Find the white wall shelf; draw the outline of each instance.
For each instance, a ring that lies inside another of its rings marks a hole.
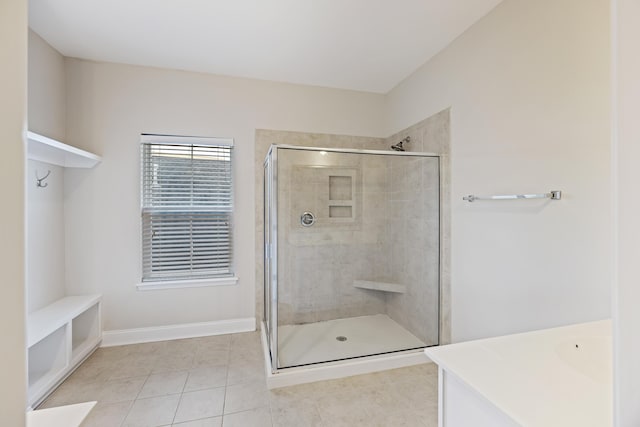
[[[401,284],[372,281],[359,280],[355,280],[353,286],[357,288],[363,289],[374,290],[393,293],[406,293],[406,286]]]
[[[81,168],[92,168],[101,161],[101,157],[97,155],[33,132],[27,131],[27,151],[29,159],[40,161],[64,167]]]
[[[29,383],[28,398],[29,404],[32,408],[41,401],[87,357],[97,348],[101,341],[102,336],[101,325],[101,295],[87,295],[65,297],[29,315],[28,320],[27,340],[28,346],[28,369]]]

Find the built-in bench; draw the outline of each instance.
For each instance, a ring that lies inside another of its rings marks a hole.
[[[30,407],[35,407],[88,356],[97,348],[101,341],[102,336],[101,319],[101,295],[86,295],[82,296],[70,296],[60,299],[45,307],[28,315],[27,345],[28,349],[28,402]]]

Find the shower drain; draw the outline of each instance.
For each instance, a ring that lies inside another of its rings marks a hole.
[[[347,337],[343,336],[338,336],[337,335],[336,340],[339,341],[343,342],[347,340]]]

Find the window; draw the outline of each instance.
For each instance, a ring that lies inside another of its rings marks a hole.
[[[142,258],[143,282],[175,281],[233,277],[232,251],[232,215],[233,211],[232,158],[233,141],[229,139],[168,136],[143,134],[141,138],[142,162]]]

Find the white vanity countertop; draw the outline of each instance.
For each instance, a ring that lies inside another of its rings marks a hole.
[[[426,355],[448,373],[457,377],[522,426],[557,426],[604,427],[612,425],[612,354],[611,320],[603,320],[562,327],[429,348],[425,350]]]

